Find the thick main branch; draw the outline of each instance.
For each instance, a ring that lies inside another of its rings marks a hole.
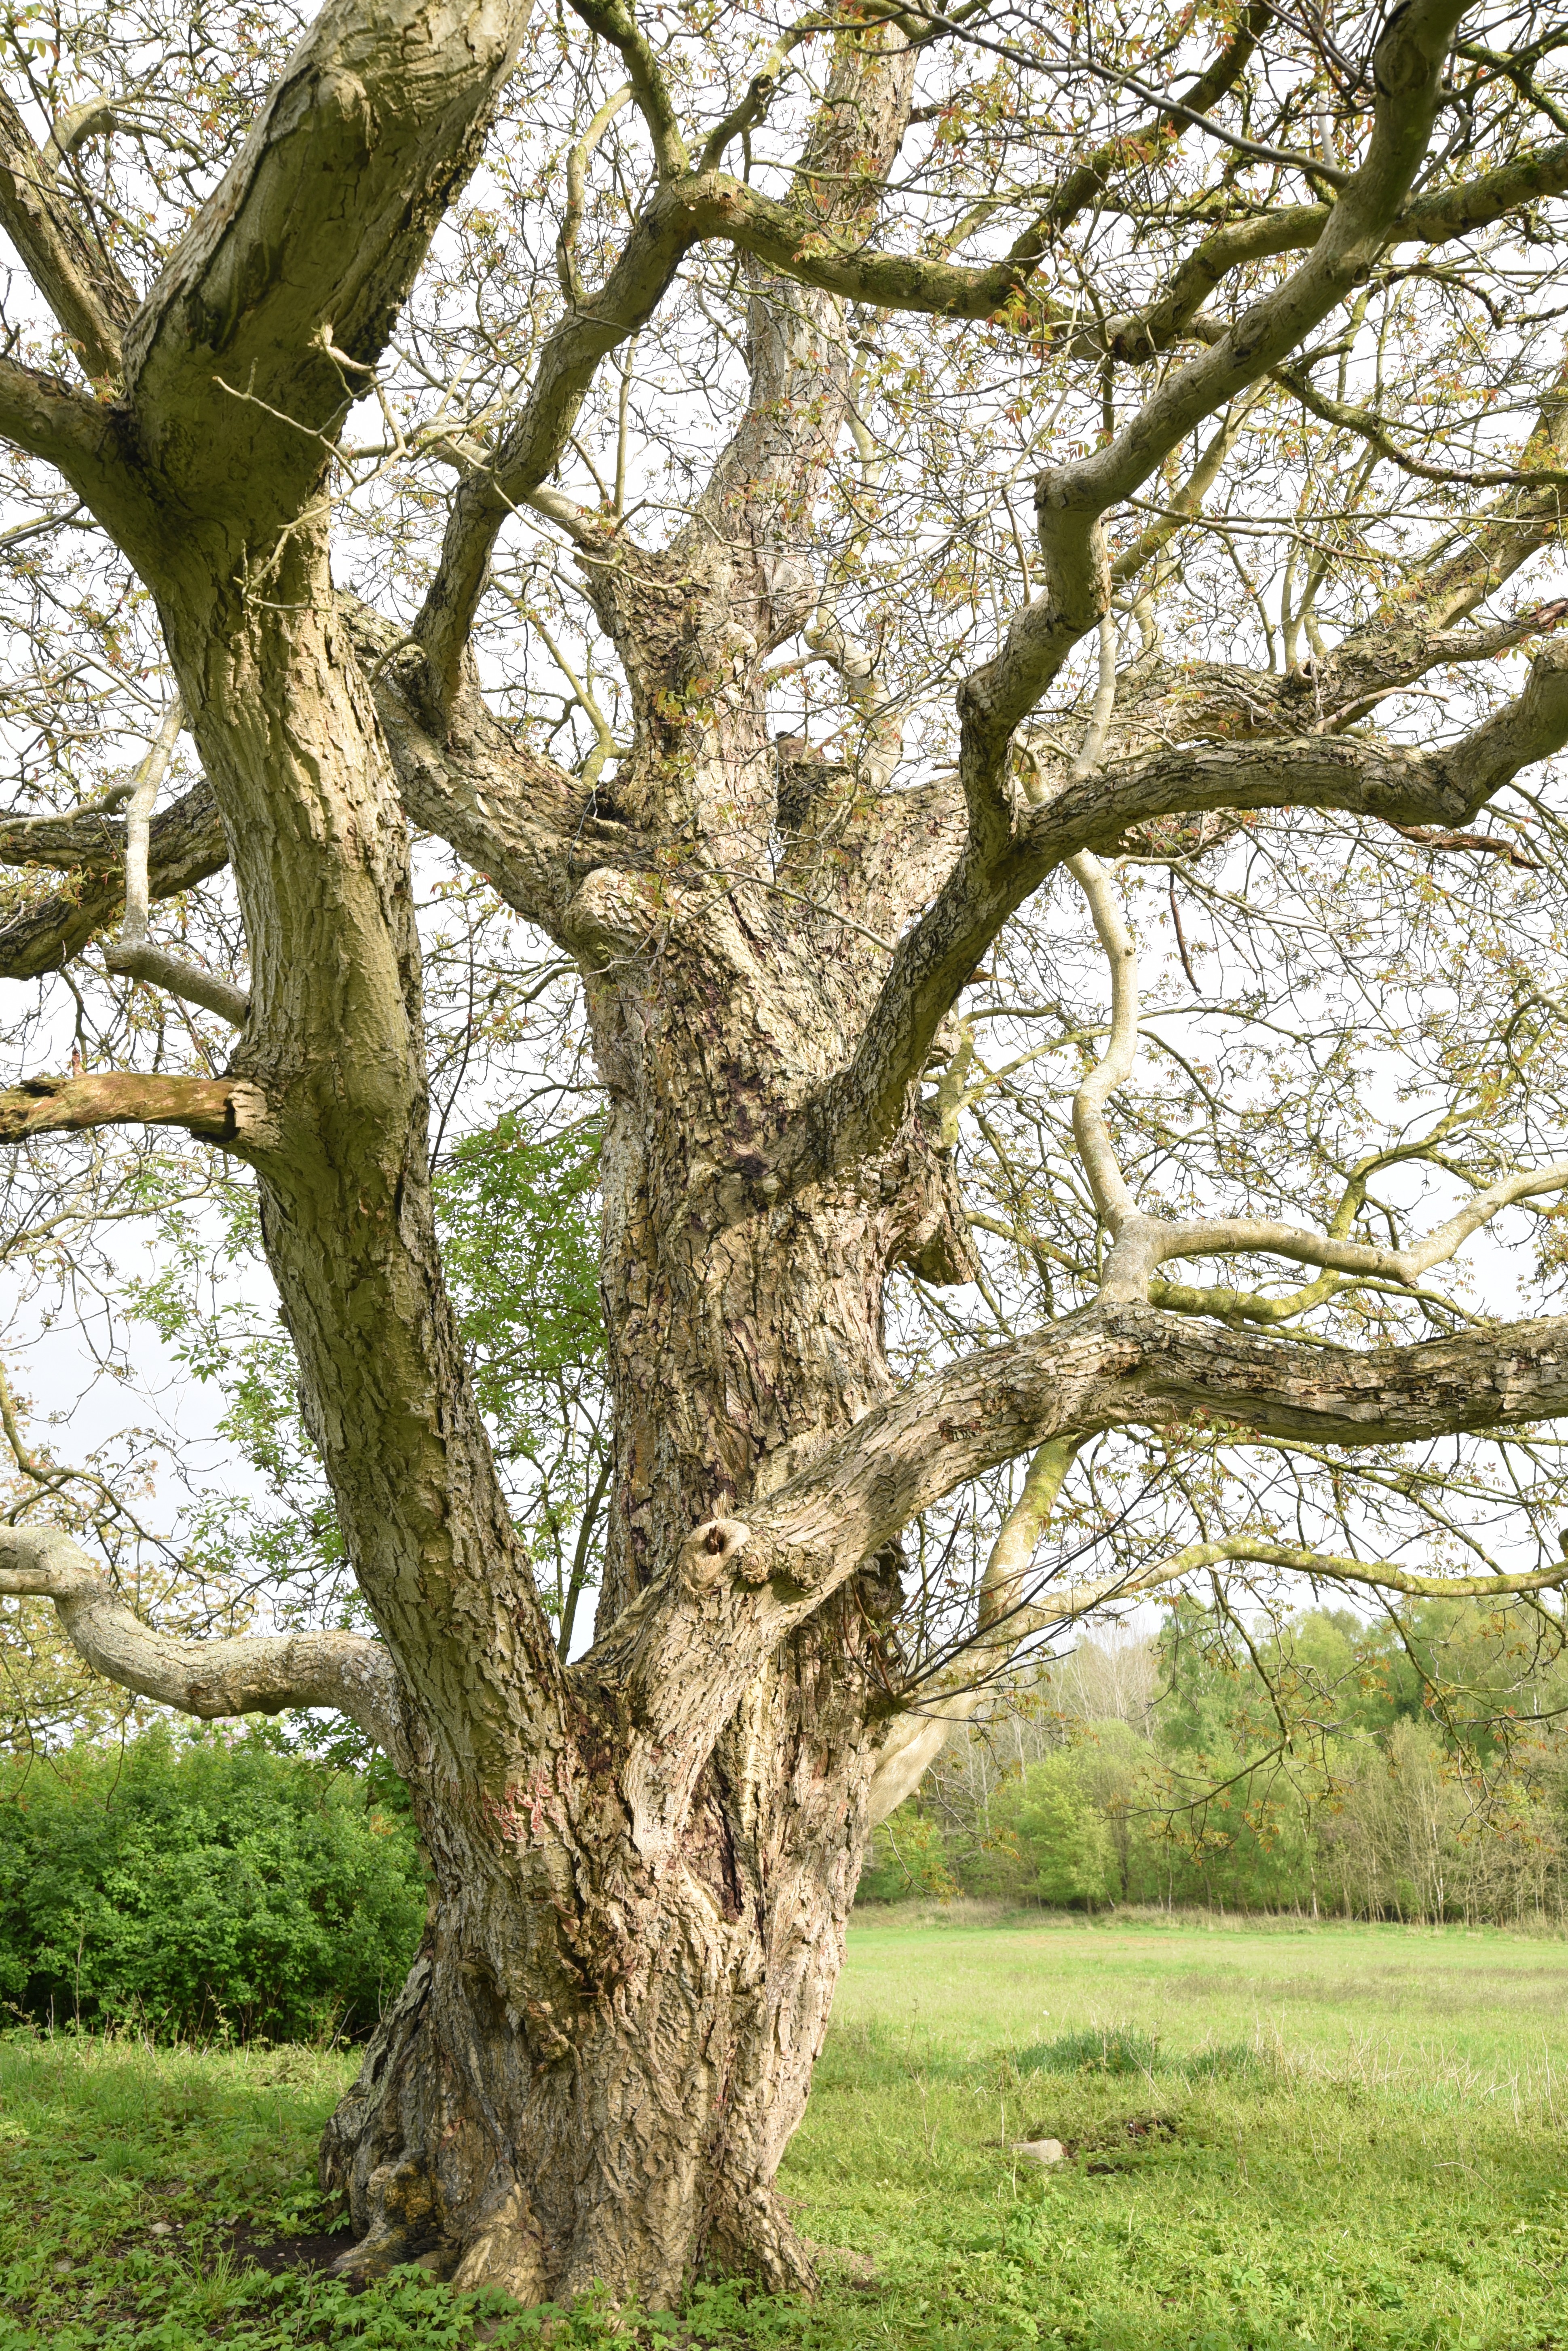
[[[576,1670],[649,1725],[624,1780],[641,1810],[634,1834],[650,1848],[672,1836],[713,1738],[768,1654],[883,1543],[957,1487],[1051,1440],[1079,1441],[1113,1428],[1229,1426],[1240,1433],[1354,1449],[1505,1427],[1568,1414],[1568,1318],[1549,1319],[1360,1354],[1329,1353],[1134,1306],[1105,1303],[1009,1345],[968,1357],[874,1409],[741,1521],[697,1528],[674,1567],[626,1610]]]

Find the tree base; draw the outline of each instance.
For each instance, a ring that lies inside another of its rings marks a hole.
[[[814,2294],[818,2280],[810,2254],[770,2183],[737,2153],[758,2143],[734,2113],[704,2116],[685,2091],[692,2068],[676,2062],[661,2080],[628,2051],[632,2034],[580,2035],[565,2056],[543,2064],[528,2035],[502,2018],[482,1979],[444,1964],[427,1946],[369,2047],[360,2075],[326,2125],[318,2168],[323,2190],[346,2196],[359,2241],[333,2265],[337,2273],[365,2283],[414,2262],[462,2291],[489,2286],[528,2306],[601,2287],[669,2307],[700,2270],[750,2275],[768,2291]],[[723,2041],[723,2016],[708,2017]]]

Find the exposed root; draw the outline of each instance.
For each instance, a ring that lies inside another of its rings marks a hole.
[[[701,2246],[701,2266],[706,2271],[753,2277],[770,2294],[794,2293],[814,2299],[820,2283],[811,2246],[793,2227],[784,2200],[770,2188],[756,2187],[743,2196],[737,2196],[710,2215]]]

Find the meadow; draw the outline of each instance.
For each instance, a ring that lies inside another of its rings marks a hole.
[[[617,2313],[598,2303],[550,2316],[453,2295],[414,2270],[361,2295],[294,2263],[297,2241],[335,2226],[313,2190],[314,2134],[354,2062],[352,2053],[293,2048],[152,2049],[133,2040],[16,2033],[0,2042],[0,2351],[190,2351],[216,2343],[262,2351],[343,2346],[640,2343],[993,2351],[1041,2342],[1099,2351],[1568,2351],[1568,1942],[1502,1931],[1124,1917],[1097,1923],[960,1905],[861,1914],[810,2112],[780,2176],[801,2227],[821,2247],[825,2290],[811,2308],[700,2284],[679,2314]],[[1043,2135],[1066,2142],[1067,2158],[1046,2171],[1012,2145]]]

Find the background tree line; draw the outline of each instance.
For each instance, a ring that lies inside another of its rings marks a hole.
[[[1568,1918],[1568,1670],[1554,1620],[1525,1608],[1421,1603],[1372,1621],[1324,1607],[1252,1624],[1184,1596],[1155,1635],[1090,1638],[1000,1688],[955,1733],[921,1790],[880,1829],[859,1890],[862,1902],[974,1896],[1089,1911],[1134,1905],[1385,1919],[1562,1927]],[[425,1910],[424,1873],[403,1784],[353,1729],[297,1717],[244,1731],[174,1729],[156,1708],[117,1711],[104,1689],[53,1684],[47,1653],[29,1656],[13,1636],[5,1660],[12,1703],[0,1723],[0,2001],[10,2019],[60,2028],[127,2027],[164,2039],[361,2039],[372,2029],[407,1967]]]
[[[1152,1904],[1396,1920],[1559,1924],[1568,1916],[1568,1671],[1551,1621],[1526,1608],[1416,1604],[1371,1622],[1322,1606],[1253,1626],[1184,1596],[1155,1636],[1088,1639],[988,1703],[982,1716],[954,1733],[925,1786],[883,1825],[860,1885],[862,1901],[961,1894],[1090,1908]]]

